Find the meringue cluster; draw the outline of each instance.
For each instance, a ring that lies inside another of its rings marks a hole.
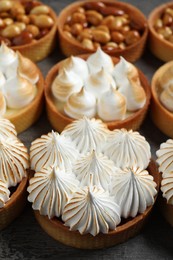
[[[96,52],[90,56],[86,61],[81,58],[72,56],[60,63],[59,72],[52,84],[52,92],[56,105],[60,104],[63,105],[63,112],[70,117],[76,119],[82,118],[83,115],[89,118],[98,117],[105,121],[122,120],[129,116],[129,115],[143,107],[146,101],[146,93],[141,85],[137,69],[130,63],[121,57],[118,64],[114,65],[111,57],[98,48]]]
[[[161,88],[161,90],[160,97],[159,97],[161,102],[165,108],[169,110],[171,112],[173,112],[173,66],[171,65],[172,66],[168,66],[166,70],[164,71],[163,75],[160,76],[159,82],[158,82]]]
[[[82,119],[76,120],[65,128],[62,133],[53,132],[44,135],[32,142],[30,152],[31,168],[36,171],[34,177],[30,179],[30,183],[28,189],[29,194],[28,199],[32,204],[33,210],[39,210],[40,214],[46,215],[50,218],[56,217],[60,217],[66,226],[70,227],[70,230],[77,230],[82,234],[90,233],[94,236],[101,232],[106,234],[110,230],[115,230],[117,225],[121,222],[121,218],[135,217],[139,213],[143,213],[147,207],[153,204],[156,193],[156,184],[147,170],[151,156],[150,147],[147,141],[138,132],[128,131],[124,129],[111,131],[107,127],[100,119],[83,117]]]
[[[21,183],[22,178],[26,176],[26,169],[29,168],[29,156],[26,148],[23,144],[17,137],[17,133],[15,129],[13,124],[11,124],[9,120],[1,118],[0,119],[0,208],[4,207],[6,202],[10,199],[10,193],[9,188],[13,186],[16,186],[20,181]]]
[[[173,141],[172,139],[168,139],[164,144],[163,142],[160,146],[160,149],[156,152],[157,158],[158,156],[157,162],[159,165],[159,171],[162,173],[161,190],[164,198],[166,198],[168,204],[169,204],[173,205]]]
[[[14,52],[13,50],[9,48],[2,42],[0,49],[0,116],[4,116],[9,113],[10,113],[11,109],[20,109],[26,106],[31,103],[35,96],[37,91],[36,84],[39,78],[36,66],[28,59],[23,56],[18,52]]]

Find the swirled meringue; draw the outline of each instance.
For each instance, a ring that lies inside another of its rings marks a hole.
[[[80,182],[82,186],[86,186],[90,185],[90,175],[92,174],[93,185],[95,185],[101,187],[106,190],[108,190],[108,186],[110,182],[111,178],[111,174],[112,176],[114,172],[114,163],[105,156],[102,154],[95,151],[91,151],[91,152],[84,155],[82,155],[78,158],[74,164],[73,171],[77,178]]]
[[[76,120],[71,123],[72,124],[67,125],[62,133],[63,135],[68,136],[69,136],[76,145],[77,149],[82,153],[86,153],[91,151],[94,150],[99,151],[101,144],[105,143],[109,132],[106,125],[100,120],[94,118],[90,119],[86,117],[81,118],[83,119]]]
[[[78,181],[74,177],[72,173],[67,172],[63,169],[61,169],[58,166],[54,167],[43,168],[40,172],[35,173],[34,177],[30,179],[30,183],[28,189],[27,189],[29,193],[28,200],[33,203],[31,207],[35,210],[39,210],[41,215],[46,215],[50,218],[53,218],[54,216],[59,217],[62,213],[62,211],[70,195],[76,190],[78,185]]]
[[[79,119],[84,116],[86,116],[89,118],[91,118],[95,116],[96,112],[96,100],[93,94],[92,94],[87,91],[82,87],[83,88],[79,91],[81,92],[71,94],[66,103],[64,106],[64,112],[70,117],[75,119]]]
[[[166,198],[168,204],[169,204],[173,205],[173,171],[167,171],[162,174],[161,189],[163,197]]]
[[[101,232],[104,233],[108,233],[109,230],[115,230],[116,226],[120,223],[120,209],[118,205],[114,202],[107,192],[102,189],[95,186],[85,187],[78,191],[74,193],[65,206],[63,212],[62,216],[62,220],[65,222],[65,226],[69,226],[71,230],[78,230],[82,234],[90,233],[94,236]]]
[[[3,73],[0,71],[0,92],[3,92],[4,88],[4,83],[5,85],[6,80]]]
[[[0,181],[0,208],[3,208],[4,207],[6,202],[9,200],[10,192],[8,188],[8,187],[7,183],[1,180]]]
[[[12,78],[6,81],[4,88],[4,95],[6,99],[7,105],[8,107],[14,109],[18,109],[27,106],[34,98],[36,94],[36,87],[33,85],[27,80],[18,75],[17,74],[15,78]]]
[[[116,171],[112,178],[112,184],[111,195],[114,196],[115,202],[120,206],[121,210],[121,216],[125,218],[131,217],[135,217],[138,213],[143,213],[149,205],[150,206],[154,204],[154,197],[157,193],[157,192],[156,188],[155,190],[156,184],[153,180],[153,178],[147,171],[134,166],[134,167],[130,168],[126,168],[117,170]]]
[[[57,75],[52,84],[52,92],[55,98],[63,102],[66,102],[71,94],[80,91],[83,85],[83,82],[79,76],[72,71],[67,71],[66,69],[62,69],[62,72]]]
[[[18,63],[17,54],[10,48],[6,46],[4,42],[2,42],[0,48],[0,71],[5,74],[6,74],[6,68],[7,70],[10,66],[11,69],[15,68],[17,63]]]
[[[143,136],[138,133],[140,132],[130,130],[128,131],[125,129],[117,129],[109,133],[109,135],[107,141],[107,143],[104,148],[104,152],[110,159],[114,161],[115,165],[115,166],[124,168],[127,167],[133,167],[133,165],[136,165],[142,169],[146,169],[150,161],[151,157],[150,147],[149,144]]]
[[[163,173],[166,172],[172,172],[173,170],[173,141],[172,139],[168,139],[168,140],[160,145],[160,149],[157,151],[156,152],[157,158],[156,162],[159,164],[159,171]]]
[[[120,58],[119,62],[115,65],[113,70],[112,72],[112,76],[113,76],[115,81],[118,88],[121,86],[125,85],[125,87],[128,83],[128,79],[127,78],[128,73],[133,65],[125,60],[123,57],[120,57]]]
[[[102,68],[109,73],[111,73],[113,71],[114,65],[112,60],[110,56],[104,52],[103,52],[101,48],[98,48],[96,52],[92,54],[88,57],[87,62],[88,67],[91,74],[96,73],[102,69]]]
[[[124,96],[112,87],[110,89],[102,94],[98,100],[97,107],[98,115],[102,120],[106,121],[119,120],[123,120],[125,116],[126,110],[126,100]]]
[[[173,84],[173,69],[172,65],[170,66],[167,67],[167,65],[164,70],[163,70],[161,75],[160,73],[160,77],[158,79],[158,84],[163,88],[161,89],[166,89],[168,86]]]
[[[0,136],[6,137],[15,136],[16,138],[17,134],[17,133],[13,124],[8,120],[4,118],[1,118],[0,116]]]
[[[74,145],[69,137],[65,137],[64,135],[60,135],[56,132],[52,131],[53,132],[46,134],[48,135],[42,135],[41,138],[37,138],[36,140],[31,143],[30,153],[31,169],[35,170],[36,171],[40,171],[44,166],[44,168],[50,166],[58,165],[63,164],[66,169],[71,168],[71,165],[74,161],[78,155],[78,152]]]
[[[22,180],[22,178],[26,176],[26,170],[29,166],[27,150],[25,146],[16,138],[12,137],[7,138],[0,135],[0,179],[8,183],[8,187],[15,186]]]
[[[110,74],[106,72],[104,68],[100,68],[102,69],[97,72],[98,73],[92,74],[90,75],[85,83],[85,87],[87,91],[91,93],[97,98],[99,98],[103,93],[107,91],[112,87],[116,88],[115,82]]]
[[[169,85],[162,91],[162,93],[160,95],[160,100],[161,102],[164,106],[166,108],[170,111],[173,112],[173,83]]]
[[[1,91],[0,92],[0,117],[4,115],[6,113],[6,109],[7,105],[6,106],[6,101]]]
[[[72,71],[81,77],[84,82],[87,78],[89,73],[88,71],[88,67],[86,61],[79,57],[76,57],[72,56],[68,58],[64,60],[64,61],[60,63],[59,73],[61,73],[61,71],[65,68],[67,70]]]

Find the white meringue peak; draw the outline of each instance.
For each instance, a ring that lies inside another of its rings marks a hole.
[[[173,205],[173,171],[166,171],[162,174],[161,189],[163,197],[167,200],[167,203]]]
[[[123,120],[125,116],[126,112],[126,100],[124,96],[115,89],[112,86],[110,89],[102,94],[98,100],[97,105],[97,111],[98,115],[102,120],[106,121],[119,120]]]
[[[157,158],[156,162],[158,163],[159,167],[159,171],[163,173],[168,172],[172,172],[173,170],[173,141],[172,139],[168,139],[168,140],[160,145],[160,149],[157,151],[156,152]]]
[[[7,107],[5,98],[1,91],[0,92],[0,117],[1,117],[6,113],[6,109]]]
[[[171,66],[169,65],[170,66],[167,65],[164,69],[163,71],[162,69],[162,74],[160,74],[158,79],[158,83],[161,87],[162,89],[166,89],[168,86],[173,84],[173,68],[171,64]]]
[[[102,68],[109,73],[111,73],[113,71],[114,65],[111,57],[103,51],[102,50],[101,48],[98,48],[96,52],[92,54],[88,57],[87,62],[88,67],[91,74],[96,73]]]
[[[4,93],[3,92],[4,88],[4,85],[6,81],[4,74],[0,71],[0,92]]]
[[[92,150],[99,151],[102,145],[106,142],[109,131],[106,125],[101,120],[93,118],[91,119],[84,117],[82,119],[76,120],[74,121],[70,124],[66,126],[62,133],[62,134],[66,136],[70,136],[70,137],[75,144],[80,153],[86,153],[92,151]]]
[[[17,137],[17,133],[15,129],[15,127],[8,119],[2,118],[0,116],[0,136],[7,137],[14,136],[12,137]]]
[[[115,65],[113,70],[112,72],[112,76],[113,76],[115,81],[118,88],[121,86],[129,84],[128,83],[128,81],[127,76],[130,70],[131,70],[131,66],[133,66],[132,64],[128,62],[121,56],[119,62]]]
[[[83,83],[87,78],[89,73],[88,68],[86,61],[79,57],[77,57],[71,56],[60,63],[59,73],[61,73],[62,70],[65,69],[69,71],[73,71],[75,74],[80,75],[81,79],[82,77]]]
[[[70,117],[74,119],[79,119],[84,116],[86,116],[89,118],[91,118],[95,116],[96,114],[96,100],[93,94],[91,93],[90,93],[82,87],[83,88],[79,91],[81,92],[71,94],[68,99],[65,105],[64,106],[64,112]]]
[[[168,85],[168,87],[164,89],[163,90],[161,94],[160,95],[160,100],[164,107],[170,111],[173,112],[173,82],[172,84]]]
[[[107,233],[111,230],[115,230],[117,225],[120,223],[120,209],[118,205],[114,202],[107,192],[102,189],[95,186],[91,186],[89,187],[85,187],[78,191],[74,193],[65,206],[63,212],[62,216],[62,220],[65,222],[65,226],[69,226],[71,231],[78,230],[82,234],[91,233],[94,237],[99,233]]]
[[[6,73],[6,69],[10,66],[10,67],[14,67],[15,69],[17,62],[18,64],[18,60],[17,55],[11,48],[7,47],[5,43],[3,42],[2,41],[0,48],[0,71],[4,73]]]
[[[8,107],[14,109],[18,109],[27,106],[34,98],[36,94],[36,87],[33,85],[27,80],[18,75],[15,75],[17,76],[6,81],[4,88],[4,95],[6,99],[7,105]]]
[[[62,213],[64,207],[72,193],[77,189],[78,183],[73,174],[65,171],[64,169],[60,169],[57,165],[56,167],[51,167],[43,168],[40,172],[36,172],[33,178],[30,179],[28,190],[29,193],[28,200],[33,203],[32,208],[39,211],[41,215],[48,215],[49,219],[55,217],[53,216],[59,217]]]
[[[128,131],[125,129],[114,129],[116,130],[110,132],[109,137],[108,135],[107,143],[104,148],[104,152],[108,157],[109,158],[114,161],[115,165],[115,166],[124,168],[127,167],[132,167],[136,165],[142,169],[146,169],[148,167],[151,157],[150,145],[149,144],[146,140],[139,132],[130,130]]]
[[[26,176],[26,170],[29,166],[29,158],[26,147],[15,137],[4,137],[0,135],[0,179],[3,181],[7,182],[8,186],[8,187],[15,186],[22,180],[22,178]]]
[[[58,165],[58,166],[63,165],[66,169],[71,168],[71,166],[74,161],[77,157],[78,156],[78,152],[74,144],[69,137],[67,137],[61,134],[61,135],[56,132],[52,131],[53,132],[46,134],[48,135],[42,135],[41,138],[37,138],[36,140],[31,143],[30,153],[31,169],[35,170],[36,172],[41,170],[44,167],[53,166],[51,167]]]
[[[84,155],[81,155],[75,162],[73,167],[73,171],[77,178],[80,182],[81,186],[89,186],[90,184],[90,177],[92,174],[92,184],[101,187],[105,190],[108,190],[108,186],[110,183],[111,179],[111,175],[115,174],[114,173],[114,163],[105,156],[102,154],[95,151],[91,151],[91,152]]]
[[[110,194],[115,197],[114,198],[116,203],[120,206],[121,210],[121,216],[125,218],[132,217],[134,218],[138,213],[142,213],[146,210],[148,206],[150,206],[154,204],[154,197],[157,193],[156,187],[156,183],[153,180],[153,176],[149,175],[148,171],[144,170],[141,169],[135,166],[131,168],[117,169],[115,173],[112,178],[112,188]]]
[[[4,207],[6,203],[10,198],[9,195],[10,197],[10,191],[9,191],[7,183],[3,181],[0,179],[0,209]]]
[[[90,75],[85,83],[84,87],[85,87],[87,91],[91,93],[97,98],[99,98],[104,92],[108,91],[111,87],[116,88],[116,85],[114,80],[112,76],[107,72],[106,72],[104,68],[100,68],[102,69],[93,74],[90,74]]]
[[[71,94],[75,92],[79,92],[81,89],[83,85],[83,82],[80,77],[72,71],[69,71],[65,69],[62,69],[62,72],[57,75],[52,84],[52,92],[54,97],[59,100],[63,102],[66,102]]]

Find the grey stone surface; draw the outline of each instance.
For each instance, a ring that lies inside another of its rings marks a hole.
[[[152,214],[151,215],[147,224],[140,234],[124,243],[108,249],[90,251],[88,250],[79,250],[65,246],[55,241],[46,234],[37,223],[34,217],[30,204],[28,203],[24,211],[19,218],[12,223],[8,228],[0,232],[0,259],[7,260],[42,260],[47,259],[51,260],[64,259],[117,259],[126,260],[124,259],[159,260],[164,259],[166,260],[173,259],[173,229],[166,222],[161,215],[156,205]],[[140,132],[144,135],[151,145],[153,158],[155,158],[155,152],[158,148],[161,142],[166,141],[167,137],[160,132],[153,124],[148,115],[140,130]],[[48,133],[52,128],[46,118],[45,110],[38,122],[25,132],[19,135],[19,137],[27,146],[29,148],[32,141],[43,134]],[[164,63],[156,59],[149,51],[147,47],[144,54],[135,64],[144,72],[150,82],[153,74],[159,66],[160,66]],[[57,46],[52,55],[51,55],[43,61],[38,63],[38,65],[45,76],[50,68],[56,63],[64,57]],[[146,16],[147,16],[154,7],[167,1],[155,0],[148,1],[142,0],[130,0],[128,1],[124,1],[132,4],[141,9]],[[71,0],[55,1],[57,0],[44,0],[43,2],[50,5],[56,12],[58,14],[60,10],[68,4],[72,2]]]

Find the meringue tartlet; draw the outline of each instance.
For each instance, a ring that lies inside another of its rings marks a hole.
[[[27,58],[23,56],[18,52],[14,52],[11,48],[8,48],[3,42],[0,47],[0,77],[1,81],[0,86],[0,116],[10,120],[15,126],[18,133],[25,130],[35,122],[39,117],[42,110],[43,96],[43,90],[44,80],[40,70],[34,63]]]
[[[29,156],[27,152],[27,149],[21,141],[17,137],[17,133],[13,124],[11,124],[9,120],[0,118],[0,170],[1,168],[0,175],[0,230],[6,227],[20,214],[24,207],[26,202],[26,194],[27,194],[26,190],[28,182],[27,171],[29,167]]]
[[[109,129],[119,128],[134,129],[139,128],[146,114],[150,100],[150,89],[147,80],[141,71],[121,57],[120,59],[113,57],[111,57],[98,48],[96,52],[90,55],[72,56],[56,64],[48,73],[45,80],[45,94],[48,117],[53,127],[58,131],[62,131],[64,127],[75,119],[81,118],[84,116],[91,118],[93,117],[102,119],[107,125]]]
[[[120,243],[137,234],[143,226],[147,217],[151,211],[156,199],[160,181],[156,166],[153,160],[151,160],[151,153],[149,143],[137,132],[129,131],[125,129],[117,129],[113,131],[108,130],[107,126],[101,120],[84,117],[68,125],[61,134],[53,131],[39,138],[32,142],[30,150],[31,169],[35,171],[34,175],[30,180],[28,188],[29,195],[28,199],[32,204],[36,218],[44,230],[51,236],[64,244],[79,248],[86,248],[90,249],[108,247]]]
[[[151,116],[154,123],[162,132],[168,136],[173,138],[173,85],[173,62],[171,61],[170,61],[159,68],[155,73],[152,79],[151,86],[152,99],[151,106]]]
[[[173,225],[173,141],[172,139],[168,139],[168,140],[160,145],[160,149],[156,152],[157,158],[157,162],[159,166],[159,170],[161,174],[162,178],[161,185],[161,191],[162,193],[160,194],[158,202],[160,210],[165,218],[169,223],[172,227]]]

